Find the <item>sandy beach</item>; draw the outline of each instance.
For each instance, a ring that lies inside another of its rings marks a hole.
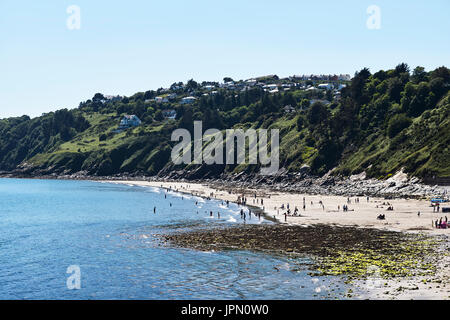
[[[322,224],[338,226],[348,226],[362,228],[373,228],[391,231],[415,233],[421,233],[434,236],[439,236],[445,239],[442,249],[443,254],[435,276],[426,278],[400,279],[383,280],[383,288],[374,288],[369,296],[360,298],[391,299],[450,299],[450,263],[448,253],[450,229],[437,229],[433,227],[435,221],[447,215],[450,219],[450,214],[433,211],[429,200],[368,198],[364,197],[348,197],[328,195],[312,195],[277,192],[261,189],[234,189],[228,185],[208,185],[196,183],[178,182],[117,181],[103,181],[110,183],[115,183],[166,188],[203,197],[209,197],[237,203],[239,195],[247,198],[247,205],[262,208],[267,216],[275,219],[281,223],[293,225],[315,225]],[[292,215],[297,206],[299,216],[285,216],[288,204]],[[381,221],[376,218],[383,213],[387,219]],[[348,211],[343,212],[343,205],[348,206]],[[450,207],[444,203],[443,207]],[[387,210],[391,206],[394,210]]]
[[[282,223],[306,225],[321,224],[374,228],[393,231],[424,232],[437,235],[441,234],[446,235],[450,234],[450,229],[437,229],[433,227],[433,222],[447,214],[440,212],[434,212],[429,200],[399,199],[386,200],[381,198],[372,198],[360,197],[357,203],[357,197],[346,198],[341,196],[321,195],[309,195],[289,193],[272,192],[268,190],[254,189],[237,190],[226,187],[211,186],[197,183],[169,182],[123,181],[103,181],[105,182],[168,188],[182,192],[204,197],[210,197],[226,201],[237,202],[239,196],[244,195],[247,199],[247,205],[258,207],[265,210],[266,214]],[[292,214],[297,206],[299,216],[285,216],[288,204]],[[376,220],[379,214],[385,214],[387,220]],[[348,205],[348,212],[343,212],[343,205]],[[305,198],[305,210],[303,210],[303,198]],[[393,207],[393,211],[387,211],[389,206]],[[285,209],[281,209],[283,204]],[[323,207],[320,203],[322,200]],[[446,215],[450,218],[450,214]]]

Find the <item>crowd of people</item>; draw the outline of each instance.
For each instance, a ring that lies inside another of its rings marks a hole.
[[[252,214],[259,219],[261,219],[261,215],[264,210],[264,200],[262,197],[258,197],[256,193],[250,195],[250,202],[258,206],[262,206],[262,211],[251,212],[253,211],[248,208],[241,208],[240,213],[240,217],[244,222],[248,219],[252,219]],[[283,204],[279,207],[274,206],[274,211],[276,211],[279,216],[280,212],[284,217],[285,222],[287,222],[287,216],[297,217],[301,217],[302,215],[296,205],[292,211],[290,203]],[[433,228],[440,229],[449,229],[450,227],[447,216],[434,220],[433,218],[432,223]],[[354,211],[354,209],[349,210],[349,204],[353,203],[357,204],[361,203],[358,197],[352,199],[347,196],[346,203],[342,207],[342,212]],[[237,198],[236,202],[238,205],[246,207],[249,202],[249,200],[245,194],[241,193]],[[390,203],[385,201],[380,205],[376,205],[376,208],[383,208],[387,211],[394,211],[394,206]],[[433,213],[440,212],[441,210],[439,203],[432,203]],[[302,206],[304,213],[307,209],[307,204],[306,197],[303,197],[303,206]],[[386,220],[386,214],[381,213],[377,216],[377,220]],[[315,204],[318,205],[325,211],[325,206],[322,200],[320,200]],[[167,191],[178,191],[177,188],[168,187]],[[214,193],[211,193],[207,198],[208,200],[214,198]],[[338,205],[337,212],[341,212],[341,206]],[[230,203],[227,199],[225,202],[228,208]],[[422,213],[419,211],[417,215],[420,219]],[[314,206],[314,202],[310,201],[311,208]],[[220,220],[220,212],[217,212],[217,216]],[[156,207],[154,207],[152,212],[156,213]],[[213,212],[211,211],[209,216],[213,217]],[[369,198],[367,195],[366,199],[369,204]],[[224,205],[224,201],[222,201],[222,205]],[[442,212],[445,212],[443,207]],[[227,191],[231,194],[233,192]],[[331,212],[336,212],[336,211],[328,211]]]

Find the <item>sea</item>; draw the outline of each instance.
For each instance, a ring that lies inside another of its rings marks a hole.
[[[0,299],[48,299],[52,300],[85,299],[94,300],[117,299],[162,299],[167,300],[206,299],[245,300],[272,299],[279,300],[302,299],[331,299],[342,295],[346,289],[345,279],[335,276],[311,276],[312,260],[307,257],[296,257],[240,250],[212,251],[207,252],[168,245],[161,241],[161,235],[220,226],[237,226],[244,223],[240,216],[241,207],[232,203],[228,206],[219,200],[209,200],[158,188],[88,181],[21,179],[6,179],[0,179]],[[246,219],[247,224],[270,224],[275,222],[253,216],[252,220]]]

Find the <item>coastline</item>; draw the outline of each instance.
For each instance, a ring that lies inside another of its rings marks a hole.
[[[221,185],[184,182],[121,180],[97,180],[106,183],[125,184],[139,186],[148,186],[168,189],[205,198],[209,197],[224,201],[237,202],[239,195],[244,194],[247,198],[247,205],[259,208],[267,216],[272,217],[281,225],[301,227],[327,226],[341,228],[371,229],[386,232],[398,232],[406,234],[425,235],[439,240],[439,249],[433,255],[442,255],[440,259],[435,259],[436,274],[429,276],[397,277],[381,280],[382,285],[369,290],[364,298],[375,299],[397,299],[401,300],[414,299],[450,299],[450,261],[449,257],[450,243],[450,229],[432,229],[432,220],[437,218],[438,213],[434,213],[427,200],[409,199],[393,199],[373,198],[359,197],[359,202],[355,203],[356,197],[351,197],[351,202],[347,203],[347,197],[331,195],[310,195],[288,192],[273,191],[262,188],[254,189],[234,188],[228,184]],[[296,205],[301,216],[285,216],[280,208],[283,203],[286,207],[289,202],[292,212]],[[355,288],[367,288],[367,280],[355,280]],[[376,220],[379,213],[386,214],[386,220]],[[348,205],[350,211],[342,212],[342,204]],[[386,211],[388,202],[394,207],[394,211]],[[303,197],[305,197],[306,209],[303,211]],[[323,207],[319,204],[319,200],[323,202]],[[263,198],[263,205],[259,200]],[[420,217],[416,214],[421,211]]]
[[[342,212],[342,205],[347,203],[347,196],[341,195],[324,195],[295,192],[291,190],[281,191],[277,188],[273,189],[266,186],[249,188],[239,183],[215,180],[207,182],[173,181],[149,181],[144,177],[123,177],[107,177],[103,179],[99,177],[41,176],[33,179],[86,180],[105,183],[125,184],[145,187],[170,188],[179,192],[206,198],[212,194],[213,198],[236,203],[238,196],[244,194],[247,198],[247,206],[255,207],[263,211],[265,215],[276,219],[279,226],[310,227],[330,226],[334,228],[350,228],[354,230],[375,230],[408,234],[425,235],[440,241],[439,250],[432,252],[436,266],[436,273],[428,276],[418,275],[406,277],[395,277],[380,280],[381,285],[367,290],[367,279],[355,279],[353,283],[355,290],[360,290],[365,293],[359,297],[353,296],[358,299],[391,299],[406,300],[413,299],[450,300],[450,277],[450,229],[445,230],[432,228],[431,221],[443,213],[433,213],[429,200],[422,196],[413,198],[395,197],[370,197],[368,202],[365,196],[359,196],[359,202],[354,203],[359,193],[350,195],[349,212]],[[288,216],[286,221],[280,206],[289,203],[292,212],[297,205],[301,216],[296,217]],[[375,219],[379,213],[386,214],[386,220],[382,221]],[[393,211],[386,211],[388,202],[395,207]],[[257,200],[263,199],[263,205],[259,202],[253,203],[255,192]],[[306,207],[303,211],[303,197],[305,197]],[[26,177],[4,177],[5,178],[28,178]],[[421,211],[421,217],[417,216],[417,211]],[[324,207],[318,204],[321,200]],[[339,213],[336,206],[340,206]]]

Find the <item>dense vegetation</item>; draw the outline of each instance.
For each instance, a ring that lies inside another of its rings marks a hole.
[[[294,173],[307,164],[315,175],[323,175],[332,169],[335,174],[350,175],[365,171],[368,177],[385,178],[402,168],[411,175],[427,178],[434,177],[450,177],[450,128],[449,119],[450,97],[450,70],[443,66],[429,73],[419,66],[411,72],[406,64],[400,64],[394,69],[371,74],[367,68],[359,71],[341,92],[339,99],[326,90],[309,90],[293,87],[289,90],[270,93],[257,86],[246,89],[217,88],[217,83],[200,83],[190,80],[187,84],[175,83],[167,90],[141,92],[129,97],[109,99],[98,93],[92,99],[81,103],[78,108],[71,110],[64,109],[32,119],[26,116],[0,120],[0,171],[11,171],[18,168],[34,173],[72,173],[83,171],[91,175],[109,175],[118,173],[154,175],[182,169],[183,165],[176,168],[170,160],[171,148],[176,143],[169,140],[174,129],[181,127],[192,131],[194,120],[203,120],[203,131],[213,127],[222,130],[229,128],[280,128],[280,166]],[[217,175],[223,172],[258,172],[257,165],[201,166],[195,177]],[[124,114],[135,114],[143,121],[140,126],[119,132],[115,131]],[[286,80],[271,76],[259,80],[281,86]],[[198,98],[194,104],[180,104],[180,97],[193,96]],[[177,110],[176,119],[167,119],[162,111],[169,109]],[[155,96],[177,96],[162,103],[154,101]],[[209,85],[215,87],[214,95],[205,87]],[[288,104],[295,109],[292,113],[284,109]],[[314,81],[306,81],[305,85],[318,84]],[[199,168],[191,164],[186,169]],[[324,105],[325,99],[331,102]]]

